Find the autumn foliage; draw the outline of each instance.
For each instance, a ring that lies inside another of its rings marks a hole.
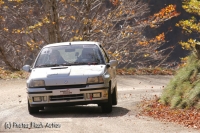
[[[117,6],[119,4],[119,0],[110,0],[111,3],[115,6]]]
[[[142,33],[146,27],[158,28],[163,22],[179,15],[175,10],[176,6],[172,5],[167,6],[152,16],[148,16],[148,10],[149,12],[148,4],[137,0],[129,0],[125,1],[115,0],[110,0],[113,6],[107,8],[104,1],[99,1],[93,0],[85,1],[46,0],[41,2],[36,0],[29,1],[19,0],[12,0],[8,1],[0,0],[0,38],[1,36],[0,54],[1,60],[0,65],[6,66],[6,68],[13,70],[19,70],[25,64],[29,64],[31,65],[39,50],[45,45],[50,43],[70,41],[83,41],[87,40],[100,42],[107,51],[112,59],[116,59],[119,63],[119,67],[137,67],[141,66],[144,67],[155,66],[159,67],[163,65],[171,52],[167,55],[164,54],[166,50],[173,51],[173,47],[168,47],[162,50],[162,46],[165,42],[165,33],[161,33],[153,38],[148,38]]]
[[[158,23],[161,23],[174,17],[179,15],[181,14],[177,12],[176,9],[176,5],[169,5],[164,8],[160,10],[161,11],[157,13],[150,17],[152,20],[150,26],[152,27],[156,27],[160,24]]]
[[[199,103],[200,97],[200,92],[199,87],[200,89],[199,78],[200,66],[199,55],[199,51],[197,47],[199,45],[199,41],[196,39],[188,39],[187,43],[182,41],[180,43],[184,49],[191,50],[192,50],[192,52],[189,57],[182,58],[182,62],[180,69],[164,90],[161,96],[160,101],[162,104],[168,105],[172,108],[193,108],[200,109],[200,101]],[[185,20],[181,20],[178,24],[177,22],[177,26],[181,27],[185,32],[190,33],[199,33],[199,26],[197,26],[199,22],[198,21],[195,17],[190,18],[192,19]],[[183,7],[187,12],[199,15],[198,11],[200,11],[200,7],[195,5],[200,5],[200,2],[196,0],[185,0],[183,3]]]
[[[177,23],[176,26],[181,28],[183,31],[183,33],[197,35],[197,37],[200,32],[200,25],[199,21],[197,17],[194,17],[196,16],[200,16],[200,1],[196,0],[184,0],[182,8],[183,7],[186,11],[187,12],[191,13],[191,16],[192,17],[186,20],[182,20]],[[190,50],[194,50],[194,48],[196,44],[200,44],[199,40],[196,38],[188,38],[190,39],[180,41],[180,43],[183,49]],[[193,16],[192,15],[192,14],[195,15],[195,16]]]

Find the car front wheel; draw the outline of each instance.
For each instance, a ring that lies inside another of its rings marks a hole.
[[[111,113],[112,111],[112,98],[111,89],[109,89],[108,94],[108,102],[101,105],[101,108],[103,113]]]
[[[117,96],[118,98],[117,91],[117,85],[116,85],[112,94],[112,105],[117,105]]]
[[[39,108],[37,107],[31,107],[29,101],[28,102],[28,108],[29,114],[34,114],[39,113]]]

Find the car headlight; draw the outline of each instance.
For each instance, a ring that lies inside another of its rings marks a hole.
[[[104,83],[103,78],[102,76],[99,76],[95,77],[88,77],[87,82],[89,84],[100,83]]]
[[[45,84],[44,80],[31,80],[29,84],[29,87],[41,87],[45,86]]]

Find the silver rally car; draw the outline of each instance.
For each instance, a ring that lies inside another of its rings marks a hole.
[[[23,66],[23,70],[30,72],[30,75],[27,81],[28,109],[30,114],[37,113],[45,107],[50,106],[68,106],[77,105],[94,104],[98,104],[98,106],[101,106],[102,112],[107,113],[112,112],[112,105],[117,105],[117,91],[116,70],[117,64],[118,64],[116,60],[109,60],[108,56],[102,47],[98,42],[84,41],[78,41],[76,42],[66,42],[51,44],[44,46],[39,53],[35,61],[32,66],[28,65]]]

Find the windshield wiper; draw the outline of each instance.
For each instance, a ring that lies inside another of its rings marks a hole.
[[[97,62],[89,62],[88,65],[96,65],[100,63]]]
[[[71,66],[71,63],[62,63],[64,64],[59,64],[59,66]]]
[[[70,65],[96,65],[100,63],[97,62],[74,62],[74,63]]]
[[[51,67],[64,66],[71,66],[71,64],[69,63],[65,63],[61,64],[47,64],[35,66],[38,67]]]
[[[87,65],[87,63],[85,62],[76,62],[72,63],[72,65]]]
[[[45,64],[43,65],[39,65],[35,67],[52,67],[59,66],[59,64]]]

